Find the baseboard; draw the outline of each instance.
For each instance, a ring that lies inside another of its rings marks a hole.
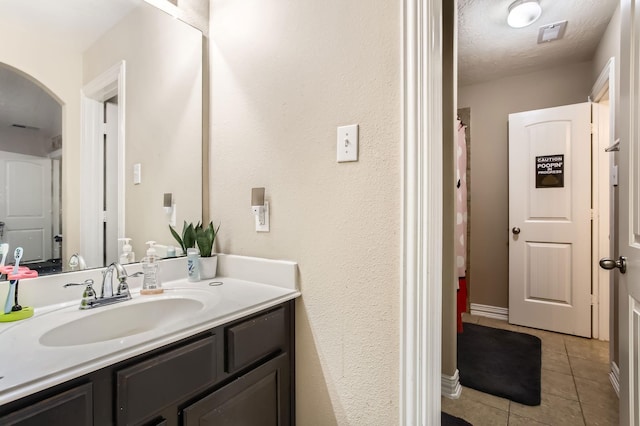
[[[459,372],[457,368],[453,376],[449,376],[445,374],[441,374],[441,395],[450,399],[457,399],[460,397],[462,389],[459,378]]]
[[[611,362],[611,370],[609,374],[609,378],[613,388],[617,395],[620,396],[620,373],[619,368],[616,364],[615,362]]]
[[[497,307],[488,305],[470,303],[470,310],[472,315],[482,316],[496,319],[508,321],[509,317],[509,312],[508,308]]]

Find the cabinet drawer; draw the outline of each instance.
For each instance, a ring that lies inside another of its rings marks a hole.
[[[93,424],[93,417],[92,384],[88,384],[82,385],[43,400],[6,416],[0,416],[0,425],[25,426],[36,426],[40,425],[57,426],[89,426]]]
[[[216,336],[212,335],[203,339],[142,362],[117,372],[117,425],[123,425],[136,424],[160,411],[167,406],[182,400],[216,381]]]
[[[229,327],[226,330],[226,337],[227,347],[226,352],[227,364],[226,362],[227,372],[231,373],[260,359],[271,354],[285,349],[286,341],[286,328],[285,311],[283,307],[273,311]]]

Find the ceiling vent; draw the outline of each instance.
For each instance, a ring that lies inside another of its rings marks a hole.
[[[566,28],[567,24],[566,20],[554,23],[545,25],[539,28],[538,41],[537,39],[538,44],[549,42],[561,39],[564,35]]]

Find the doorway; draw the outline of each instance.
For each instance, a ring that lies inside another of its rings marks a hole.
[[[102,267],[118,260],[118,239],[124,237],[124,188],[125,104],[125,62],[121,61],[106,71],[84,87],[82,91],[82,114],[81,171],[81,205],[83,213],[80,226],[81,232],[80,252],[88,267]]]
[[[470,311],[486,317],[506,320],[508,316],[508,268],[503,268],[508,258],[508,209],[502,207],[505,197],[499,195],[508,193],[508,182],[503,178],[507,160],[506,140],[507,128],[507,117],[509,113],[583,102],[590,93],[592,100],[606,107],[606,98],[596,98],[593,94],[594,71],[591,61],[585,61],[503,79],[496,82],[486,81],[473,87],[458,86],[458,108],[470,108],[470,124],[475,132],[471,135],[472,145],[469,160],[471,172],[470,178],[472,182],[470,194],[471,202],[469,224],[471,232],[469,240],[471,251],[469,268],[467,272],[470,297]],[[609,333],[611,309],[607,312],[610,297],[606,278],[592,289],[595,298],[592,319],[592,334],[594,338],[614,340],[613,333]],[[602,226],[607,227],[605,216],[600,214],[601,224],[593,232],[602,237],[594,238],[592,248],[594,255],[608,242],[609,230],[602,234]],[[608,166],[603,180],[597,180],[598,185],[609,185],[608,157],[604,157]],[[489,288],[480,288],[473,283],[489,282]],[[491,183],[483,186],[480,182],[483,177],[489,177]],[[600,274],[597,270],[597,262],[593,262],[593,275]],[[480,260],[473,258],[476,253],[482,253],[484,257]],[[504,138],[495,137],[497,133],[505,134]],[[613,141],[610,135],[602,141]],[[593,147],[595,159],[595,151],[603,147]],[[603,193],[609,195],[609,187]],[[489,110],[493,111],[492,115],[486,114]]]

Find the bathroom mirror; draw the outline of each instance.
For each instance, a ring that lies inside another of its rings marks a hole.
[[[88,267],[101,267],[118,259],[122,243],[117,239],[129,236],[138,261],[145,255],[145,241],[153,240],[162,245],[175,245],[167,226],[172,219],[181,230],[183,220],[199,221],[202,214],[202,34],[191,26],[140,0],[28,0],[3,0],[0,4],[0,36],[4,40],[0,55],[0,216],[0,240],[11,243],[10,254],[17,245],[24,246],[24,258],[36,267],[53,263],[53,270],[66,269],[68,258],[75,253],[81,253]],[[46,149],[25,148],[36,132]],[[44,226],[26,219],[47,215]],[[29,162],[40,158],[48,165],[41,169]],[[165,194],[171,194],[171,209],[164,209]],[[59,106],[56,119],[43,113],[55,109],[55,103]]]

